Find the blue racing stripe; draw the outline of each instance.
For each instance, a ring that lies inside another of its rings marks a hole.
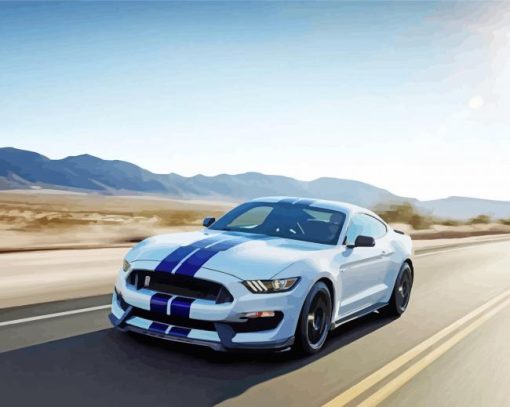
[[[194,276],[195,273],[211,258],[219,252],[211,248],[205,248],[197,251],[191,256],[176,270],[175,275],[181,275]]]
[[[185,318],[189,318],[191,305],[195,299],[178,297],[171,302],[170,309],[170,315]]]
[[[201,249],[194,253],[179,266],[175,272],[176,275],[194,276],[197,271],[210,259],[219,252],[228,250],[229,249],[240,244],[253,239],[249,239],[244,237],[239,237],[217,243],[207,248]]]
[[[191,330],[192,329],[187,328],[177,327],[172,327],[169,332],[170,335],[181,337],[187,337]]]
[[[300,199],[294,204],[305,205],[307,206],[312,204],[316,201],[313,199]]]
[[[285,198],[277,202],[280,203],[287,203],[292,204],[296,202],[298,200],[295,198]]]
[[[167,329],[168,329],[169,325],[157,322],[152,322],[150,326],[149,327],[149,331],[162,334],[165,334]]]
[[[150,311],[151,311],[163,314],[167,314],[168,304],[169,300],[173,297],[170,295],[161,293],[157,293],[153,295],[152,296],[150,300]]]
[[[173,251],[164,259],[158,265],[154,271],[170,272],[183,260],[192,253],[196,250],[206,247],[215,243],[225,238],[223,235],[219,234],[220,235],[215,235],[178,248]]]
[[[171,253],[156,267],[155,271],[170,272],[185,258],[197,249],[191,246],[183,246],[178,248]]]
[[[225,239],[227,237],[226,236],[220,233],[195,242],[189,245],[197,249],[201,249]]]

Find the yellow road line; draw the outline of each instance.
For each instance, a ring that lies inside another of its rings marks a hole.
[[[376,406],[401,387],[463,339],[485,322],[489,320],[504,308],[510,304],[510,299],[506,300],[488,312],[483,314],[477,319],[472,322],[466,327],[454,335],[442,344],[428,353],[381,388],[358,405],[362,407],[369,407]]]
[[[381,381],[416,357],[445,338],[453,332],[491,308],[501,301],[510,296],[510,288],[500,294],[440,331],[379,369],[339,395],[327,403],[322,407],[337,407],[344,406]]]

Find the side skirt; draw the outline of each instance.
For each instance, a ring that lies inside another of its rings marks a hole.
[[[335,329],[339,326],[353,320],[369,314],[378,310],[387,305],[387,303],[377,303],[373,305],[364,309],[357,311],[352,314],[348,315],[345,317],[339,319],[332,324],[330,329],[332,330]]]

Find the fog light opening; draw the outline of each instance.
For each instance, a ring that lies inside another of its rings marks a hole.
[[[258,312],[249,312],[244,314],[245,317],[250,319],[259,318],[269,317],[273,317],[275,316],[275,312],[273,311],[260,311]]]

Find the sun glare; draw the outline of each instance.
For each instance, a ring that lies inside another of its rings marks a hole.
[[[480,96],[475,96],[471,98],[470,98],[468,102],[468,106],[472,109],[477,110],[483,107],[484,103],[484,101],[482,97]]]

